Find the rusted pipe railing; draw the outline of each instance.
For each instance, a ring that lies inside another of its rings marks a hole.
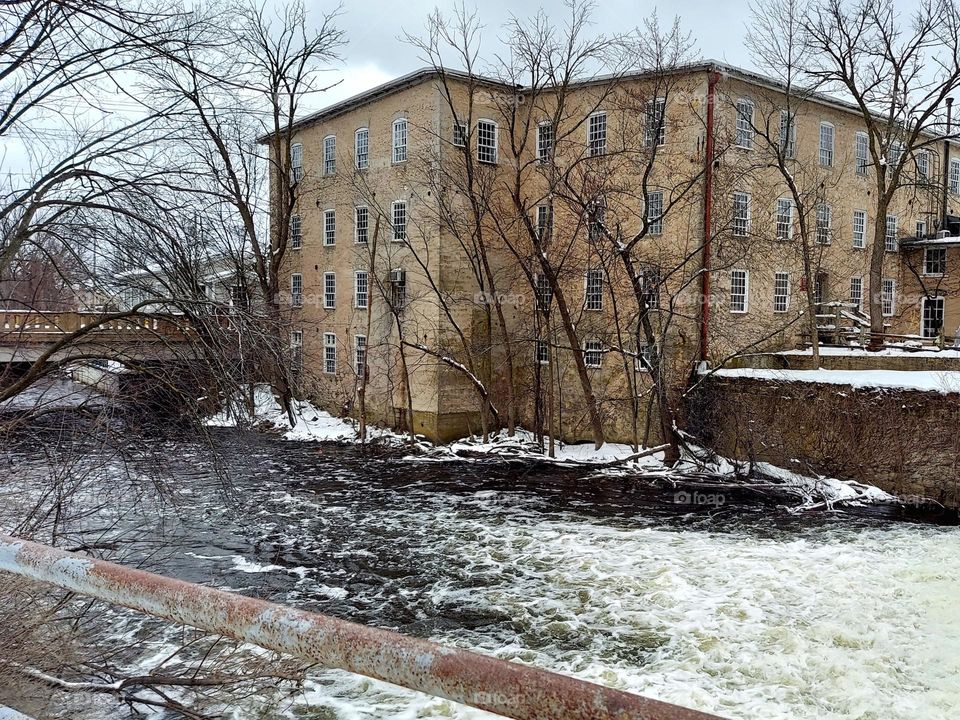
[[[0,569],[155,616],[305,659],[329,668],[338,668],[520,720],[718,720],[711,715],[550,672],[315,613],[311,613],[85,557],[34,543],[0,535]]]

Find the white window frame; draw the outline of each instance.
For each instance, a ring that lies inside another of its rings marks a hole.
[[[541,121],[537,127],[537,159],[541,164],[551,162],[553,154],[553,148],[555,137],[554,129],[552,121]]]
[[[732,269],[731,274],[730,297],[730,312],[733,314],[746,314],[749,309],[749,271],[745,269]],[[742,293],[735,292],[736,284],[736,278],[742,278]],[[742,302],[734,302],[739,298]]]
[[[455,119],[452,126],[452,144],[456,147],[466,147],[468,142],[468,129],[466,124],[462,123]]]
[[[929,180],[930,160],[930,152],[927,150],[919,150],[916,154],[915,158],[918,178],[922,180]]]
[[[866,245],[867,217],[867,211],[856,208],[853,212],[852,229],[852,245],[854,249],[864,249]]]
[[[355,169],[362,170],[369,168],[369,127],[361,127],[356,129],[355,134]]]
[[[835,155],[835,140],[836,132],[835,127],[832,123],[825,121],[821,121],[819,127],[819,163],[821,167],[833,167]]]
[[[601,340],[587,340],[584,344],[583,353],[584,363],[587,368],[602,368],[603,352],[603,344]],[[596,362],[591,362],[591,357],[596,357]]]
[[[949,175],[949,189],[952,194],[960,194],[960,159],[954,158],[950,160]]]
[[[325,247],[335,246],[336,240],[336,214],[335,209],[329,208],[324,210],[323,215],[323,243]]]
[[[290,159],[292,182],[297,183],[303,179],[303,147],[302,143],[293,143],[290,147]]]
[[[370,225],[369,224],[369,207],[362,205],[360,206],[355,206],[354,221],[355,219],[355,244],[367,244],[369,240]],[[361,239],[361,228],[363,231],[363,235]],[[361,223],[361,214],[364,220]]]
[[[666,115],[666,98],[655,98],[647,101],[645,113],[646,117],[645,126],[645,147],[650,148],[655,146],[659,147],[665,145]]]
[[[323,335],[324,349],[324,374],[335,375],[337,371],[337,352],[336,337],[335,333],[329,333],[325,332]]]
[[[887,159],[888,166],[892,169],[896,167],[903,158],[905,150],[903,142],[898,139],[894,139],[888,148]]]
[[[786,159],[794,159],[796,155],[796,142],[797,138],[796,119],[795,114],[783,108],[780,112],[780,127],[779,142],[780,148]]]
[[[534,289],[536,302],[538,310],[542,313],[546,313],[551,308],[553,293],[552,288],[546,275],[539,273],[534,276]]]
[[[290,277],[291,299],[291,307],[303,307],[303,278],[302,273],[292,273]]]
[[[369,273],[365,270],[354,270],[354,309],[367,309],[369,306]]]
[[[323,172],[324,176],[331,176],[336,174],[336,136],[331,134],[324,137],[323,142]]]
[[[588,117],[587,128],[587,143],[588,153],[590,157],[597,157],[605,155],[607,150],[607,115],[606,111],[595,111]]]
[[[392,160],[392,164],[400,164],[408,161],[408,122],[407,118],[399,118],[393,121],[392,130],[392,151],[391,156]]]
[[[290,218],[290,246],[292,250],[300,250],[303,245],[302,220],[301,216],[298,214],[293,214]]]
[[[783,271],[778,271],[774,273],[773,302],[773,311],[778,314],[787,313],[790,306],[791,284],[789,272]]]
[[[827,203],[818,203],[816,210],[816,243],[822,245],[828,245],[832,243],[832,206]]]
[[[855,136],[855,171],[858,176],[866,176],[869,164],[869,137],[867,133],[862,131],[858,131]]]
[[[897,239],[897,233],[899,229],[899,219],[897,215],[893,214],[886,215],[885,238],[885,252],[896,252],[898,248]]]
[[[917,220],[915,227],[915,235],[917,239],[924,239],[927,234],[927,222],[924,220]]]
[[[753,101],[747,98],[739,98],[736,102],[736,109],[735,146],[742,149],[752,150],[754,145],[754,134],[755,134],[753,122],[755,109],[755,105]]]
[[[928,277],[942,277],[946,274],[947,254],[947,249],[944,247],[928,247],[924,248],[923,261],[923,276]],[[930,272],[931,263],[930,252],[936,252],[942,255],[937,262],[940,268],[940,272]]]
[[[862,311],[863,307],[863,276],[852,276],[850,279],[850,285],[849,300],[851,303],[856,302],[858,311]]]
[[[477,161],[481,163],[495,165],[498,163],[498,126],[495,121],[485,118],[480,118],[477,123],[476,141]]]
[[[553,217],[552,206],[548,204],[542,204],[537,206],[536,215],[536,229],[539,240],[547,240],[551,236],[553,228]]]
[[[779,198],[777,202],[775,220],[775,235],[778,241],[789,241],[793,238],[794,220],[793,215],[794,203],[791,198]]]
[[[599,268],[588,268],[584,277],[584,311],[601,311],[603,308],[603,270]]]
[[[364,366],[366,362],[367,342],[366,336],[362,334],[358,334],[354,336],[354,362],[356,375],[362,379],[364,372]]]
[[[648,226],[648,234],[652,236],[658,236],[663,234],[664,224],[664,212],[663,207],[664,193],[660,190],[654,190],[647,193],[645,205],[646,212],[645,215]]]
[[[547,341],[541,338],[535,338],[535,352],[534,357],[535,361],[542,365],[549,365],[549,345]]]
[[[407,239],[407,229],[409,222],[409,218],[407,210],[407,202],[404,200],[396,200],[391,205],[391,216],[392,242],[405,242]],[[402,223],[397,222],[402,214]]]
[[[336,305],[336,273],[333,271],[326,271],[323,275],[323,290],[324,296],[323,305],[324,309],[335,309]]]
[[[926,333],[925,320],[927,304],[931,302],[939,302],[941,310],[941,319],[940,332],[943,332],[944,323],[946,319],[946,297],[939,295],[930,297],[925,295],[921,298],[920,309],[920,336],[928,339],[937,337],[940,335],[929,335]]]
[[[883,317],[893,317],[896,311],[896,282],[894,278],[882,278],[881,288],[881,308]]]
[[[732,208],[733,212],[732,223],[732,233],[734,237],[749,237],[751,221],[751,194],[740,191],[733,192],[733,199]],[[742,217],[737,213],[741,205],[740,200],[746,215]]]

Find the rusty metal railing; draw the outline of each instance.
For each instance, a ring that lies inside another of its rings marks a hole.
[[[311,613],[130,568],[6,536],[0,535],[0,569],[168,620],[251,643],[328,667],[342,669],[518,720],[719,720],[711,715],[543,670],[315,613]]]

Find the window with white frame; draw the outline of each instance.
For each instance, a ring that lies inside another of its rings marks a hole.
[[[834,159],[835,139],[835,130],[833,124],[826,122],[821,122],[819,133],[820,140],[819,149],[819,164],[824,167],[829,167],[833,166]]]
[[[547,204],[537,206],[536,227],[539,240],[547,240],[551,236],[553,228],[553,217],[552,206]]]
[[[466,147],[468,139],[467,125],[454,120],[452,132],[453,132],[452,141],[453,145],[459,147]]]
[[[926,248],[924,251],[924,275],[931,276],[942,276],[946,273],[947,253],[946,248]]]
[[[294,370],[298,370],[302,368],[303,352],[303,330],[293,330],[291,333],[290,345],[291,355],[291,360]]]
[[[635,370],[642,372],[651,371],[655,350],[655,346],[650,344],[643,344],[638,349],[634,364]]]
[[[602,367],[603,348],[601,340],[587,340],[584,346],[584,362],[587,367],[598,368]]]
[[[365,335],[355,335],[354,351],[355,371],[358,377],[363,378],[366,361],[366,352],[367,348],[366,337]]]
[[[793,226],[793,201],[788,198],[781,198],[777,200],[776,223],[776,238],[779,240],[788,241],[792,238]]]
[[[787,110],[781,110],[780,115],[780,122],[779,145],[784,157],[788,159],[794,159],[796,151],[796,140],[797,136],[795,115]]]
[[[355,133],[355,167],[360,170],[368,168],[369,160],[369,132],[368,128],[358,128]]]
[[[945,298],[941,297],[933,297],[925,296],[922,300],[922,308],[921,312],[922,322],[921,333],[924,338],[935,338],[939,336],[943,328]]]
[[[929,179],[930,163],[930,153],[926,150],[922,150],[916,153],[915,159],[918,179],[925,180]]]
[[[731,313],[746,313],[748,308],[748,296],[749,274],[747,270],[739,269],[733,269],[731,273],[730,304],[730,309]]]
[[[498,160],[498,131],[497,124],[489,120],[479,120],[477,124],[477,158],[480,163],[496,164]]]
[[[825,302],[826,293],[828,288],[829,278],[826,272],[818,272],[815,277],[814,282],[814,289],[813,296],[815,304],[819,306]]]
[[[603,299],[603,273],[601,269],[590,269],[586,271],[585,284],[585,301],[584,306],[586,310],[598,311],[602,309]]]
[[[537,307],[540,312],[545,313],[549,311],[552,301],[552,288],[546,275],[540,273],[535,276],[535,290]]]
[[[369,279],[368,272],[364,270],[357,270],[354,274],[354,307],[358,309],[367,309],[369,300]]]
[[[298,273],[291,274],[291,305],[294,307],[302,307],[303,303],[303,281],[302,274]]]
[[[335,308],[336,302],[336,276],[334,272],[324,272],[324,309],[331,309]]]
[[[749,194],[741,192],[735,192],[733,195],[733,210],[732,227],[733,235],[739,237],[746,237],[750,229],[751,203],[751,198]]]
[[[737,147],[748,149],[753,149],[754,131],[753,121],[754,109],[754,103],[747,99],[742,98],[736,101],[736,132],[735,143]]]
[[[538,124],[537,129],[537,158],[542,164],[552,160],[555,135],[552,122],[545,121]]]
[[[649,191],[646,196],[646,220],[648,224],[648,233],[655,236],[663,234],[663,216],[664,208],[663,204],[664,196],[662,191]]]
[[[294,183],[300,182],[303,177],[303,146],[299,143],[295,143],[290,146],[290,160],[292,179]]]
[[[327,374],[336,374],[337,368],[336,335],[333,333],[324,333],[324,372]]]
[[[394,121],[392,129],[392,163],[398,163],[406,162],[408,155],[408,126],[406,118],[401,118]]]
[[[336,217],[334,209],[328,209],[324,211],[324,246],[331,246],[335,244],[336,240]]]
[[[332,135],[324,137],[323,144],[324,170],[324,175],[328,176],[335,174],[336,168],[336,137]]]
[[[659,268],[647,266],[641,272],[642,296],[643,302],[648,309],[655,309],[660,307],[660,287],[662,283],[662,276]]]
[[[916,223],[915,231],[916,229],[916,239],[925,239],[927,232],[927,223],[923,220],[919,220]]]
[[[540,339],[536,339],[535,344],[535,360],[540,364],[549,364],[549,344],[544,340]]]
[[[891,169],[896,168],[900,163],[904,153],[904,144],[899,140],[893,140],[889,146],[887,159],[888,165]]]
[[[885,244],[885,251],[894,252],[897,250],[898,218],[896,215],[886,215],[886,221]]]
[[[849,302],[855,305],[856,310],[862,310],[863,294],[863,278],[859,276],[850,277],[850,283]]]
[[[588,204],[586,215],[588,238],[590,242],[595,242],[603,237],[605,228],[605,214],[606,208],[605,199],[601,196]]]
[[[960,194],[960,159],[952,159],[950,163],[949,172],[949,189],[952,194]]]
[[[645,120],[645,143],[646,147],[661,146],[665,144],[665,104],[666,102],[664,98],[657,98],[646,103]]]
[[[774,278],[774,313],[784,313],[788,311],[790,298],[790,284],[789,273],[785,272],[776,272]]]
[[[290,247],[295,250],[302,248],[302,220],[298,213],[290,216]]]
[[[588,118],[588,127],[587,136],[590,157],[604,155],[606,152],[607,130],[607,117],[605,112],[595,112]]]
[[[832,237],[832,207],[824,202],[817,205],[816,228],[816,239],[819,244],[830,244]]]
[[[406,292],[407,288],[406,273],[404,269],[397,268],[390,271],[390,296],[391,304],[394,309],[400,309],[404,307],[406,303]]]
[[[357,206],[355,209],[355,243],[362,244],[368,243],[369,239],[369,209],[365,206]]]
[[[882,315],[886,317],[893,316],[895,311],[896,291],[896,284],[894,279],[890,278],[883,278],[882,282],[881,303]]]
[[[865,248],[866,232],[866,211],[862,210],[853,210],[852,233],[852,239],[853,247],[857,249],[861,249]]]
[[[407,203],[404,201],[396,201],[392,203],[392,217],[393,241],[400,242],[405,241],[407,237]]]
[[[869,161],[869,141],[867,133],[863,132],[857,132],[855,138],[855,148],[856,174],[861,176],[866,175]]]

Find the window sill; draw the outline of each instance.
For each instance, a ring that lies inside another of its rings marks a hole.
[[[749,312],[746,310],[730,310],[730,313],[736,315],[745,315]]]

